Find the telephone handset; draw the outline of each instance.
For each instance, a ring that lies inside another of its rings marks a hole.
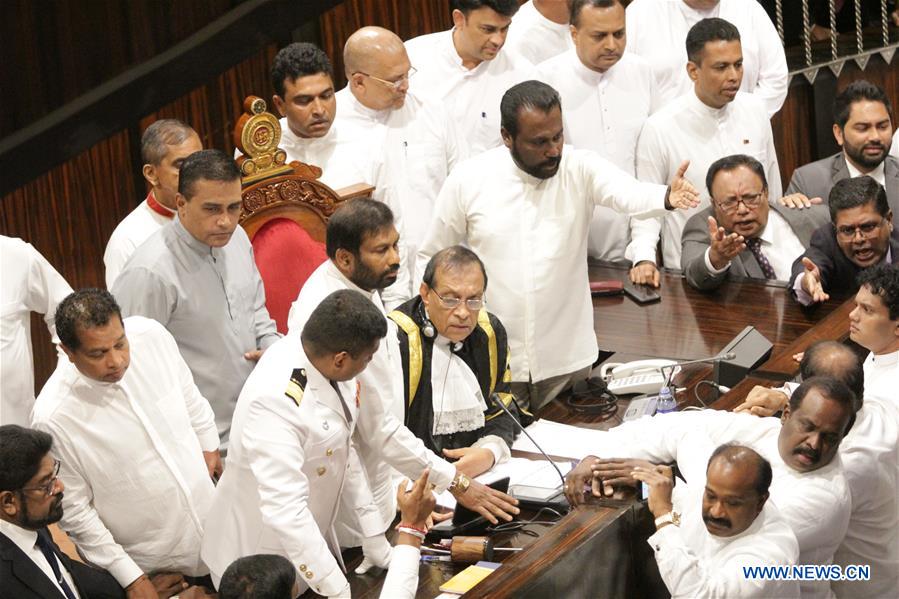
[[[627,363],[606,363],[601,367],[600,376],[607,381],[608,390],[615,394],[632,394],[657,393],[667,378],[673,377],[680,369],[675,361],[664,359],[649,359],[635,361]],[[661,369],[665,368],[664,377]],[[667,367],[673,367],[673,372]]]

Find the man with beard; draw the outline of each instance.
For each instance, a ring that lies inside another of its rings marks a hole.
[[[518,511],[511,498],[470,479],[452,465],[428,451],[422,442],[404,425],[404,400],[403,373],[395,323],[387,318],[388,331],[369,365],[358,377],[360,410],[353,438],[385,531],[395,517],[394,468],[410,479],[416,478],[424,468],[431,467],[430,479],[439,492],[449,488],[463,504],[477,510],[494,523],[497,517],[509,520]],[[346,288],[362,293],[387,317],[380,293],[395,280],[400,267],[398,249],[399,238],[390,209],[383,203],[368,199],[355,199],[341,206],[329,219],[326,235],[326,249],[329,259],[314,272],[304,285],[290,311],[288,337],[299,336],[314,309],[332,292]],[[389,545],[382,535],[362,537],[357,529],[354,515],[344,508],[337,513],[335,529],[341,547],[363,546],[366,558],[360,569],[364,571],[372,565],[386,563]]]
[[[835,98],[833,108],[833,135],[842,149],[839,153],[798,168],[794,172],[783,201],[788,206],[807,209],[819,225],[830,221],[826,203],[834,186],[839,180],[866,175],[870,176],[885,188],[890,209],[896,212],[899,208],[899,159],[889,155],[893,134],[891,105],[888,97],[881,88],[865,80],[858,80],[853,82]]]
[[[745,446],[726,444],[715,449],[708,461],[704,488],[674,487],[670,468],[635,466],[632,478],[647,484],[649,488],[648,506],[656,520],[656,532],[647,541],[653,549],[660,574],[672,597],[742,597],[777,598],[800,597],[796,581],[747,577],[744,568],[787,565],[795,563],[799,553],[796,537],[773,503],[768,501],[772,472],[770,463],[755,451]]]
[[[893,213],[888,204],[884,188],[869,175],[838,181],[830,192],[828,203],[832,223],[824,223],[813,233],[808,250],[793,263],[791,287],[797,301],[804,305],[827,301],[831,295],[847,297],[859,289],[857,278],[860,272],[872,266],[880,264],[894,264],[899,262],[899,232],[895,231],[892,221]]]
[[[773,476],[770,492],[772,500],[794,532],[799,545],[798,564],[829,565],[846,533],[850,517],[851,498],[842,462],[837,452],[855,416],[856,396],[844,383],[829,377],[813,377],[803,382],[793,394],[780,419],[756,417],[715,410],[687,411],[641,418],[597,435],[597,456],[588,456],[567,476],[565,493],[572,505],[583,503],[585,484],[593,483],[593,494],[600,495],[599,485],[633,484],[634,459],[660,464],[676,463],[688,486],[702,488],[706,480],[705,467],[713,448],[725,443],[737,442],[751,447],[772,464]],[[800,582],[803,597],[828,597],[831,590],[826,580]]]
[[[527,81],[510,88],[503,97],[501,133],[506,147],[493,149],[465,161],[450,174],[439,195],[433,219],[416,261],[423,268],[434,254],[444,248],[465,242],[483,261],[492,286],[490,308],[508,330],[514,394],[524,408],[539,409],[576,381],[586,378],[598,352],[587,273],[587,236],[596,204],[641,217],[654,216],[676,208],[695,207],[697,191],[683,176],[687,162],[670,178],[671,186],[642,183],[593,152],[568,148],[563,151],[564,138],[561,100],[556,90],[540,81]]]

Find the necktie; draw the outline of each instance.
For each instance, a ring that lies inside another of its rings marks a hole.
[[[37,538],[37,545],[50,565],[58,583],[67,599],[76,599],[74,594],[62,575],[61,570],[61,565],[58,561],[51,543],[45,535],[38,533]]]
[[[776,279],[776,276],[772,266],[761,250],[761,238],[751,238],[746,240],[747,247],[752,252],[767,280]]]

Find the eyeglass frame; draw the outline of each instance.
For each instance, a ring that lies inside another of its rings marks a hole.
[[[23,492],[27,491],[42,491],[47,498],[55,495],[54,490],[58,481],[61,462],[59,459],[54,459],[54,466],[53,473],[49,481],[43,485],[32,487],[23,487],[18,490]]]
[[[756,194],[741,195],[733,200],[729,199],[723,202],[715,201],[715,203],[725,214],[732,214],[736,212],[740,203],[743,203],[746,208],[750,210],[756,208],[762,204],[762,198],[768,192],[764,189]],[[724,206],[724,202],[734,202],[729,208]]]
[[[462,305],[463,300],[459,298],[445,298],[437,293],[435,289],[431,288],[431,290],[438,299],[443,308],[450,310],[455,310]],[[483,308],[485,301],[484,294],[479,298],[469,298],[464,301],[467,309],[471,312],[477,313]],[[474,301],[475,306],[471,305]]]
[[[409,70],[406,74],[396,81],[389,81],[358,70],[355,74],[359,74],[365,76],[381,83],[395,91],[398,91],[400,87],[404,82],[408,82],[413,75],[418,71],[414,66],[410,66]]]
[[[834,231],[836,236],[848,241],[854,239],[858,233],[864,240],[874,236],[875,232],[886,222],[886,218],[881,216],[879,222],[875,223],[864,223],[860,225],[850,226],[843,226],[841,227],[833,224]],[[870,230],[866,232],[863,228],[870,227]],[[851,228],[851,231],[846,231],[843,229],[848,229]]]

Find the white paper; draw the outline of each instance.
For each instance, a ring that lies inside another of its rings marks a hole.
[[[556,489],[562,484],[559,474],[547,460],[533,460],[525,458],[511,458],[510,460],[493,468],[474,479],[486,485],[502,478],[510,477],[510,485],[524,485]],[[456,501],[453,495],[449,491],[445,491],[437,496],[437,504],[450,509],[455,509]],[[572,467],[571,462],[560,462],[555,462],[564,477]]]
[[[602,432],[597,430],[563,424],[542,419],[536,421],[527,427],[527,431],[548,455],[567,457],[578,461],[586,455],[596,452]],[[535,453],[540,453],[527,436],[522,434],[517,438],[512,447],[513,450],[525,451]]]

